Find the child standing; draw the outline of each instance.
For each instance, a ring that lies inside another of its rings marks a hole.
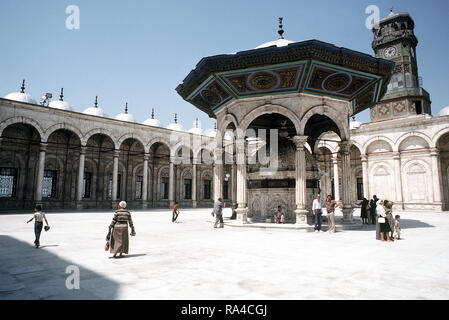
[[[27,223],[31,222],[34,218],[35,222],[34,229],[35,234],[35,238],[34,245],[35,243],[35,248],[38,248],[40,245],[40,237],[43,226],[43,220],[45,220],[47,226],[49,227],[49,224],[44,213],[43,214],[41,205],[36,205],[34,209],[34,217],[27,221]]]
[[[396,215],[395,217],[394,232],[394,240],[399,240],[400,238],[400,230],[401,232],[400,223],[400,215]]]
[[[177,219],[179,214],[178,206],[178,202],[175,202],[174,207],[173,205],[172,221],[173,223],[176,222]]]

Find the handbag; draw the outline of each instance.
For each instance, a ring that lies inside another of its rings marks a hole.
[[[377,222],[381,224],[386,222],[385,218],[383,217],[379,217],[377,221],[379,221]]]
[[[106,252],[107,251],[109,250],[109,245],[110,245],[109,241],[107,241],[104,248]]]
[[[46,231],[47,231],[51,228],[49,226],[45,226],[44,229]]]

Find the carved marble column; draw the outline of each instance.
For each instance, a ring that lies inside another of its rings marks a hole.
[[[430,153],[431,161],[432,172],[433,190],[433,200],[436,205],[442,210],[441,188],[441,174],[439,156],[439,150],[436,148],[432,148]]]
[[[232,192],[232,214],[231,219],[236,219],[237,215],[236,211],[237,207],[237,169],[236,158],[234,154],[231,172]]]
[[[142,191],[142,206],[143,208],[147,208],[148,206],[148,164],[149,156],[148,154],[144,154],[143,163],[143,172]]]
[[[333,157],[333,166],[334,184],[334,191],[335,201],[340,202],[340,190],[339,186],[340,186],[339,176],[338,159],[337,154],[334,154]]]
[[[236,172],[237,188],[236,193],[237,203],[237,207],[236,211],[237,215],[237,221],[243,224],[247,222],[248,206],[247,208],[247,168],[245,147],[245,142],[244,138],[240,138],[236,140],[236,166],[237,174]]]
[[[117,199],[118,178],[118,164],[120,152],[120,150],[116,150],[114,151],[113,160],[113,164],[112,183],[112,190],[111,195],[112,203],[112,207],[114,210],[117,206],[117,203],[119,199]]]
[[[175,201],[174,196],[175,189],[174,172],[174,158],[172,157],[170,157],[169,170],[169,204],[170,208],[173,207]]]
[[[394,152],[392,156],[393,156],[394,166],[395,191],[396,197],[396,198],[394,202],[394,207],[400,209],[404,208],[403,207],[403,200],[402,183],[401,164],[400,157],[400,153],[398,152]]]
[[[76,192],[76,206],[79,210],[83,208],[82,200],[83,196],[84,176],[85,161],[86,147],[81,145],[79,159],[78,174],[78,178]]]
[[[35,198],[36,204],[41,204],[42,198],[43,179],[45,166],[45,160],[47,148],[47,143],[42,143],[40,144],[39,163],[37,177],[35,193]]]
[[[363,189],[364,197],[369,200],[370,198],[369,187],[368,166],[368,162],[367,155],[363,154],[364,155],[361,155],[362,168],[363,184]]]
[[[307,141],[307,136],[296,136],[292,138],[296,147],[295,158],[295,169],[296,167],[295,175],[296,181],[295,194],[296,208],[295,212],[296,218],[296,224],[307,224],[307,220],[308,210],[306,210],[306,167],[305,148],[305,144]]]
[[[350,149],[351,143],[348,141],[343,141],[339,143],[340,147],[340,152],[342,163],[342,189],[343,211],[343,223],[352,223],[353,219],[351,199],[351,177],[350,154]]]
[[[214,155],[214,164],[213,168],[214,172],[214,201],[217,201],[218,199],[223,197],[223,148],[218,146],[215,150]]]
[[[193,160],[192,171],[192,204],[193,208],[196,208],[197,206],[197,165],[198,161],[195,157]]]

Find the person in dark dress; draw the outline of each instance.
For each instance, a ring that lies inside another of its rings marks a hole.
[[[358,204],[361,205],[361,215],[362,223],[364,224],[368,224],[368,212],[367,207],[369,203],[369,202],[366,198],[362,198],[364,199]]]
[[[374,200],[372,198],[370,201],[370,212],[371,222],[372,224],[376,224],[377,217],[376,212],[376,204]]]

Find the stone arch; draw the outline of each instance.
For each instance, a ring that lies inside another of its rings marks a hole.
[[[143,142],[144,140],[139,135],[132,133],[129,133],[122,135],[117,141],[115,144],[116,147],[120,148],[123,142],[128,139],[130,138],[140,142],[143,148],[145,153],[149,152],[148,151],[147,146],[148,145]]]
[[[339,129],[340,133],[340,137],[342,141],[348,140],[350,136],[349,133],[349,129],[348,125],[343,125],[348,122],[347,119],[342,117],[344,113],[330,106],[324,105],[318,105],[312,107],[301,117],[300,124],[300,129],[299,134],[303,135],[308,121],[312,116],[317,115],[321,115],[326,116],[332,120],[336,125]]]
[[[225,115],[218,125],[217,128],[219,132],[224,132],[229,125],[230,124],[232,123],[236,129],[239,125],[239,122],[234,114],[229,112],[225,114]]]
[[[113,160],[107,163],[104,168],[104,178],[103,199],[110,200],[112,200],[108,197],[109,187],[109,173],[113,175]],[[125,164],[121,161],[119,159],[118,164],[118,173],[121,174],[120,189],[120,191],[119,200],[124,197],[125,191],[125,179],[127,179],[126,174],[126,168]]]
[[[47,128],[42,139],[43,142],[47,142],[50,135],[58,130],[63,129],[70,131],[77,135],[77,136],[80,141],[83,136],[82,132],[79,129],[72,125],[65,123],[58,123]]]
[[[385,136],[377,136],[375,137],[370,139],[366,142],[365,143],[360,151],[361,151],[361,154],[368,154],[370,150],[370,149],[374,147],[375,143],[381,142],[386,144],[384,145],[388,151],[389,152],[394,151],[394,142],[389,138]]]
[[[188,150],[189,154],[188,156],[189,162],[188,164],[191,164],[190,157],[194,155],[192,155],[193,152],[190,146],[188,145],[186,145],[185,141],[179,141],[178,143],[171,148],[171,151],[170,156],[173,158],[177,158],[178,156],[178,152],[181,150]],[[187,159],[187,156],[183,154],[182,156],[183,162],[184,164],[184,159]]]
[[[11,125],[20,123],[29,125],[35,129],[38,133],[40,137],[41,141],[43,141],[42,137],[44,136],[44,131],[43,129],[38,122],[33,119],[27,118],[22,116],[19,116],[15,117],[9,118],[0,123],[0,137],[3,133],[4,129]]]
[[[300,120],[296,114],[293,111],[286,107],[279,105],[269,104],[264,105],[254,109],[244,116],[239,127],[244,133],[251,123],[257,118],[262,115],[267,114],[277,113],[282,115],[286,117],[293,123],[298,134],[300,134],[301,130]]]
[[[117,140],[115,136],[112,133],[112,132],[104,128],[96,128],[89,131],[83,136],[81,140],[81,144],[82,146],[86,146],[89,139],[93,136],[97,134],[101,134],[106,136],[110,138],[114,146],[114,149],[117,149],[119,146],[116,145],[115,141]]]
[[[412,142],[412,138],[416,140],[416,143],[421,142],[420,147],[428,149],[432,144],[432,140],[426,135],[422,133],[418,132],[410,132],[402,135],[397,141],[395,145],[394,149],[400,151],[410,150],[406,144]],[[406,149],[401,150],[401,148],[405,148]]]
[[[214,188],[214,184],[213,182],[214,178],[212,170],[208,169],[204,169],[206,170],[201,170],[200,175],[199,193],[200,197],[199,199],[209,201],[209,200],[213,200]],[[205,199],[204,196],[204,181],[207,179],[211,181],[211,190],[210,194],[211,198],[209,199]]]
[[[156,200],[168,201],[170,199],[163,199],[162,196],[161,184],[163,176],[164,177],[169,178],[169,170],[170,170],[168,165],[161,165],[157,170],[157,174],[156,193]]]
[[[432,148],[438,145],[438,142],[440,139],[442,137],[448,133],[449,133],[449,128],[444,128],[440,130],[432,137],[432,142],[431,146]]]
[[[172,149],[170,141],[166,137],[158,136],[157,136],[153,138],[146,144],[145,148],[149,151],[145,151],[148,152],[149,152],[153,146],[153,145],[157,143],[165,145],[169,150],[171,154],[171,149]]]

